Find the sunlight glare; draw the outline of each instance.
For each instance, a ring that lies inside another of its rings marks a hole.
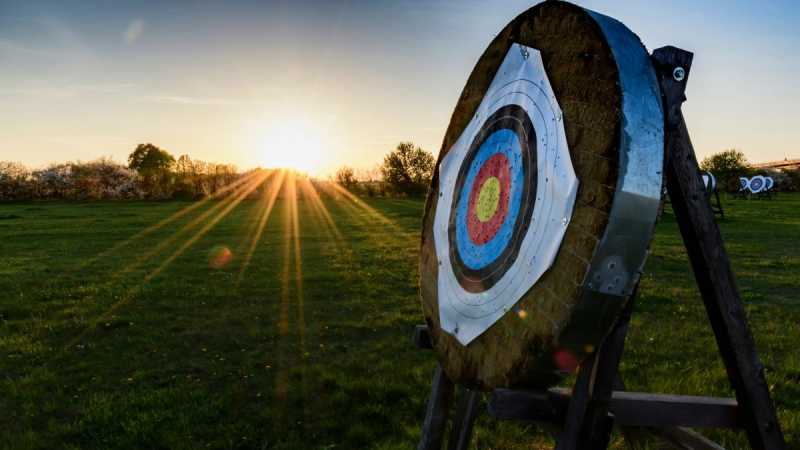
[[[292,169],[310,174],[316,174],[322,167],[322,162],[325,156],[323,150],[323,133],[312,121],[297,117],[293,117],[272,122],[263,133],[260,144],[260,163],[269,168],[281,168]]]

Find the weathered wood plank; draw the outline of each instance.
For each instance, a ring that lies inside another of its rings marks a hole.
[[[594,374],[597,363],[598,355],[597,353],[585,359],[581,366],[568,403],[566,415],[564,421],[564,428],[558,437],[556,445],[556,450],[576,450],[580,448],[581,440],[581,432],[584,427],[591,398],[591,393],[594,381]]]
[[[726,450],[721,446],[695,431],[688,428],[678,427],[666,427],[662,429],[652,430],[654,434],[663,439],[669,442],[679,449],[686,450]]]
[[[602,344],[597,364],[594,382],[584,427],[581,433],[580,448],[607,448],[609,443],[614,421],[608,414],[615,382],[618,376],[618,369],[623,352],[632,312],[638,288],[637,286],[624,308],[612,331]]]
[[[440,366],[437,366],[434,373],[432,384],[431,393],[427,405],[426,413],[422,428],[418,450],[440,450],[442,445],[446,423],[448,419],[454,387],[453,383],[444,373]]]
[[[667,187],[672,205],[718,346],[742,412],[742,417],[751,446],[755,449],[784,449],[786,446],[769,393],[762,365],[757,354],[754,340],[750,332],[742,302],[726,250],[710,204],[699,176],[699,169],[685,122],[680,107],[685,98],[684,93],[693,54],[673,47],[664,47],[654,51],[653,58],[659,78],[665,106],[667,161],[666,165]]]
[[[624,392],[615,392],[611,401],[610,409],[618,424],[623,425],[644,427],[665,426],[715,427],[736,428],[741,425],[738,406],[735,399],[707,397]]]
[[[621,426],[648,427],[671,426],[741,428],[740,412],[735,400],[726,398],[657,394],[621,391],[614,391],[609,402],[609,410],[617,424]],[[548,422],[558,424],[564,423],[565,414],[572,396],[568,389],[552,388],[546,391],[518,391],[507,389],[497,389],[492,393],[489,404],[489,413],[498,419]]]
[[[463,388],[456,411],[452,430],[451,431],[448,446],[448,450],[468,450],[475,419],[479,406],[480,400],[482,395],[480,391]]]

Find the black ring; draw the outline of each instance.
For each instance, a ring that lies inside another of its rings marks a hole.
[[[456,181],[448,227],[448,234],[450,254],[450,261],[455,276],[462,288],[471,293],[479,293],[488,290],[500,280],[516,258],[525,235],[529,227],[536,200],[537,186],[537,141],[535,129],[527,112],[520,105],[510,104],[499,109],[485,121],[472,143],[461,165]],[[520,207],[513,229],[512,237],[505,249],[492,263],[478,270],[471,269],[464,264],[457,249],[456,236],[456,212],[468,170],[478,151],[489,136],[502,129],[508,129],[515,133],[519,140],[522,157],[524,181]]]

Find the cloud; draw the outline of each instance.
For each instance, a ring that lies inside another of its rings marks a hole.
[[[42,83],[30,83],[25,85],[11,88],[0,88],[0,96],[16,96],[31,97],[56,100],[61,99],[72,98],[94,94],[120,94],[136,86],[131,83],[107,83],[85,84],[58,85]]]
[[[0,38],[0,52],[21,54],[39,56],[52,56],[56,54],[55,52],[40,49],[26,46],[15,41],[3,38]]]
[[[167,104],[190,105],[226,106],[239,105],[260,104],[261,102],[254,100],[230,98],[204,97],[195,97],[168,95],[157,95],[144,97],[144,100],[157,103]]]
[[[141,19],[136,19],[131,21],[123,34],[124,39],[127,44],[133,44],[140,36],[143,33],[145,25],[144,21]]]

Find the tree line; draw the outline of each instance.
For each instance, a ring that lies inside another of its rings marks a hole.
[[[369,196],[420,196],[426,194],[429,187],[435,166],[435,160],[432,154],[410,142],[400,142],[396,148],[385,156],[381,165],[376,169],[358,173],[349,166],[343,166],[336,173],[335,179],[339,184],[352,191]]]
[[[9,161],[0,161],[0,201],[43,200],[135,200],[198,199],[210,196],[249,173],[240,173],[234,165],[206,162],[183,154],[176,158],[170,152],[150,143],[139,144],[129,155],[126,164],[120,164],[107,157],[88,162],[70,162],[54,164],[39,170],[31,170],[22,164]],[[426,194],[436,162],[431,154],[410,142],[403,142],[385,156],[383,163],[376,169],[358,172],[348,167],[341,168],[335,176],[335,180],[349,190],[369,196],[416,196]],[[262,188],[257,188],[252,195],[257,195]]]
[[[740,189],[739,177],[751,177],[755,175],[771,176],[775,183],[772,190],[788,192],[800,191],[800,170],[756,169],[749,162],[742,151],[735,149],[729,149],[712,155],[703,159],[700,165],[701,170],[711,172],[717,179],[718,190],[733,193]]]
[[[192,199],[206,197],[242,176],[233,165],[206,162],[182,155],[176,159],[168,152],[152,144],[148,143],[138,145],[128,158],[128,164],[124,165],[107,158],[101,158],[94,161],[57,163],[40,170],[31,170],[22,164],[8,161],[0,161],[0,200],[27,200],[50,199],[75,200]]]

